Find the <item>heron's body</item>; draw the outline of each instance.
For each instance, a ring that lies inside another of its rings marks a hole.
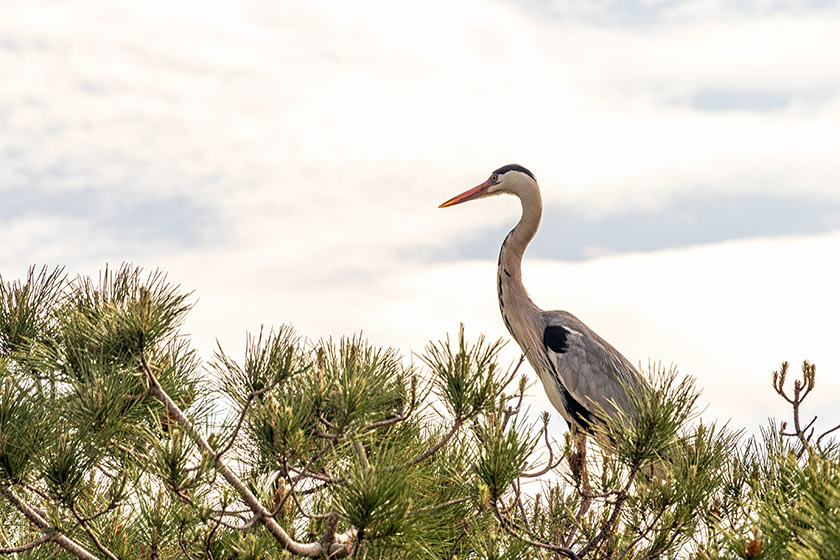
[[[501,313],[506,326],[539,377],[552,404],[571,426],[588,431],[599,417],[600,409],[610,415],[616,414],[616,408],[630,414],[627,391],[642,381],[639,374],[626,358],[571,313],[564,311],[543,311],[529,297],[522,282],[521,265],[524,251],[538,230],[542,212],[540,192],[533,174],[521,166],[513,164],[497,169],[485,183],[448,201],[440,206],[448,206],[486,196],[505,193],[517,196],[522,203],[522,217],[503,242],[499,257],[497,286]]]

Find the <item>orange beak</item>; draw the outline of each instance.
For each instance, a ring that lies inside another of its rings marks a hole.
[[[439,208],[443,208],[455,205],[482,197],[488,195],[487,189],[493,184],[489,178],[487,181],[446,201],[439,206]]]

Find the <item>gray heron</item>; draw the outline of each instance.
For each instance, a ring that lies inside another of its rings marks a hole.
[[[613,417],[618,408],[630,415],[631,400],[626,392],[646,381],[624,356],[576,317],[567,311],[544,311],[531,300],[522,282],[521,264],[524,252],[539,228],[542,212],[542,203],[539,187],[532,172],[518,164],[509,164],[495,170],[485,182],[441,204],[442,208],[494,195],[510,194],[519,198],[522,208],[521,218],[502,243],[498,261],[497,282],[499,305],[504,323],[538,376],[552,405],[559,411],[572,430],[591,434],[602,410]]]

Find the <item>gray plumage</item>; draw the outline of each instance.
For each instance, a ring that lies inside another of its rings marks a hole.
[[[599,421],[599,407],[610,415],[616,414],[616,407],[630,414],[627,390],[645,381],[625,357],[572,314],[565,311],[543,311],[529,298],[522,281],[521,264],[524,251],[538,230],[542,213],[542,203],[538,185],[533,174],[522,166],[511,164],[495,170],[484,183],[443,203],[443,207],[498,194],[511,194],[518,197],[522,206],[522,218],[503,241],[498,262],[498,291],[500,310],[506,326],[539,377],[552,404],[572,427],[589,432],[594,422]]]

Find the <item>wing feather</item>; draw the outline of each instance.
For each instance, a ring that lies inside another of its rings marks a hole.
[[[563,311],[543,312],[545,324],[543,339],[550,372],[561,385],[568,414],[584,428],[590,423],[599,406],[609,413],[617,407],[629,413],[629,400],[625,388],[641,381],[641,375],[624,356],[573,315]]]

